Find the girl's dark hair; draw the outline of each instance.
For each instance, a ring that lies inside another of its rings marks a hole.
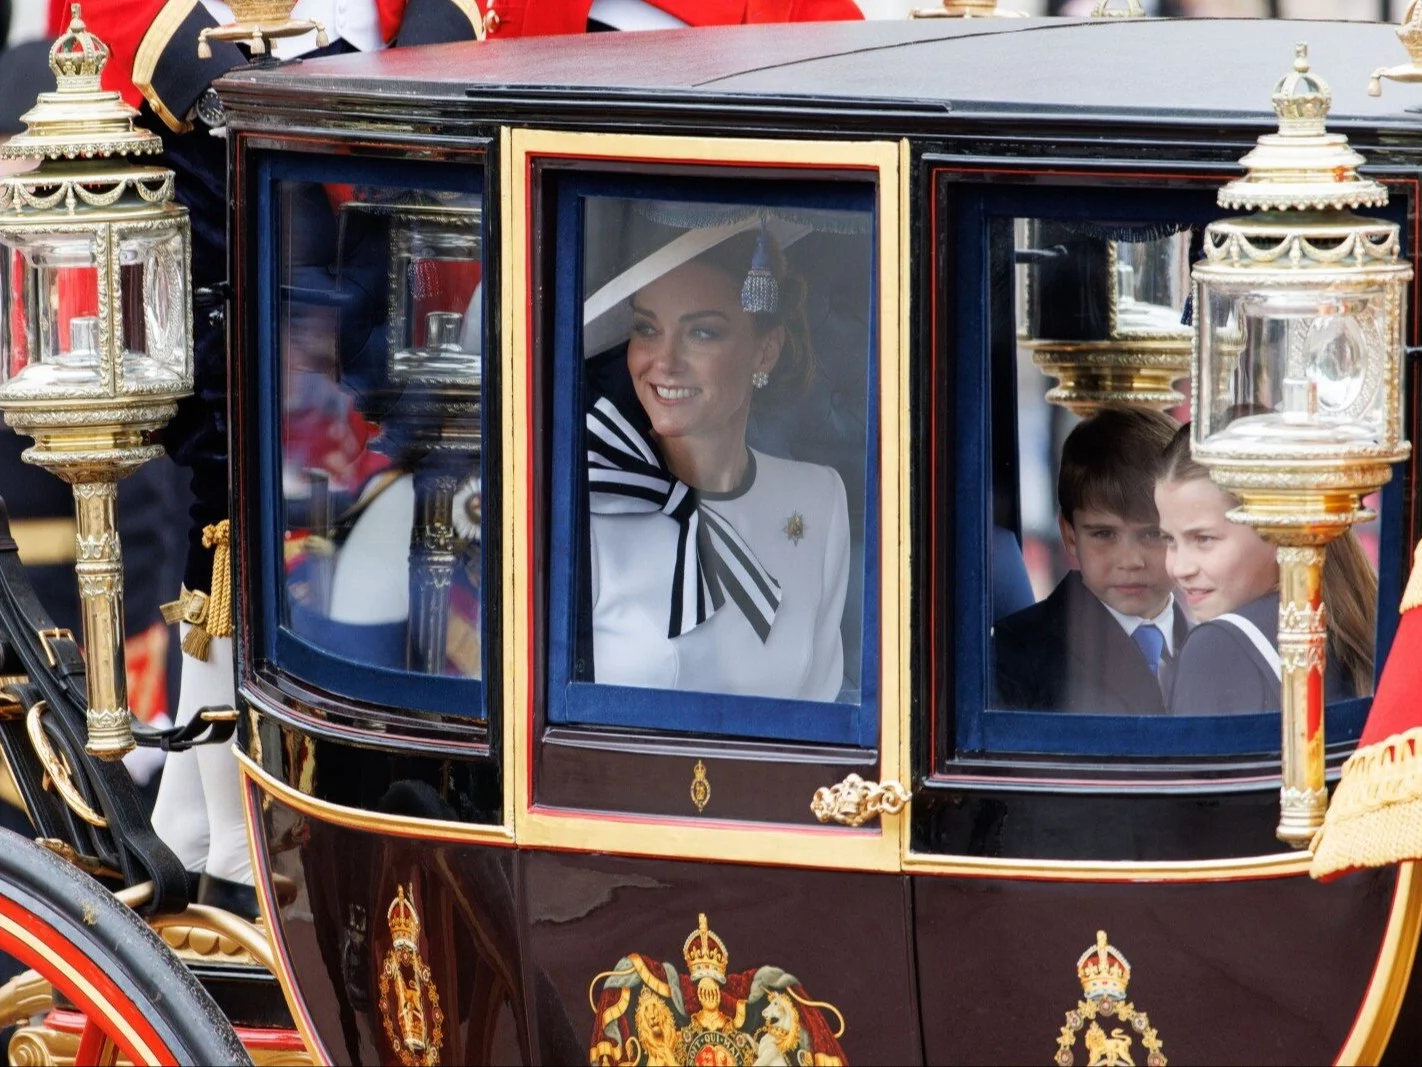
[[[778,284],[779,296],[776,311],[752,313],[757,333],[763,334],[778,327],[785,328],[785,341],[767,387],[760,393],[768,400],[787,403],[802,394],[813,378],[814,362],[806,305],[809,289],[802,275],[791,270],[779,244],[767,232],[766,241],[770,268]],[[730,275],[739,287],[751,268],[761,231],[756,227],[730,237],[698,256],[694,261],[719,269]]]
[[[1333,662],[1347,671],[1356,697],[1370,696],[1373,692],[1377,598],[1377,577],[1356,535],[1351,531],[1330,542],[1326,548],[1322,594],[1329,613],[1328,651]],[[1209,477],[1208,470],[1193,458],[1190,447],[1190,427],[1188,423],[1176,433],[1162,455],[1157,475],[1157,482],[1183,482]],[[1226,492],[1237,505],[1239,500]]]

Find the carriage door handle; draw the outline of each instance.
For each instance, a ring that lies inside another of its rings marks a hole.
[[[832,821],[857,828],[876,816],[898,814],[909,800],[909,793],[901,783],[889,779],[881,783],[864,780],[856,774],[850,774],[839,784],[818,789],[811,802],[811,810],[821,823]]]

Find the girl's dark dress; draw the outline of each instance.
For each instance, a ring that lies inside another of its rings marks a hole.
[[[1179,654],[1169,704],[1169,713],[1176,716],[1244,714],[1281,711],[1281,690],[1279,678],[1248,636],[1231,622],[1216,618],[1192,628]],[[1252,622],[1270,643],[1277,648],[1279,597],[1276,591],[1242,606],[1234,612]],[[1354,697],[1353,678],[1330,654],[1326,672],[1325,699],[1329,704]]]

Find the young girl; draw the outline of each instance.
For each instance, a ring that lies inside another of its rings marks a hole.
[[[1188,425],[1179,430],[1163,456],[1154,494],[1167,547],[1167,565],[1197,622],[1178,655],[1167,703],[1171,715],[1211,715],[1280,711],[1280,660],[1277,650],[1279,598],[1275,548],[1250,529],[1225,517],[1240,501],[1215,485],[1205,468],[1191,458]],[[1372,694],[1377,580],[1352,531],[1327,546],[1322,595],[1330,613],[1325,697],[1329,702]]]

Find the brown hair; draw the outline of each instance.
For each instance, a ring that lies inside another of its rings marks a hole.
[[[1072,523],[1077,509],[1098,509],[1137,522],[1157,522],[1153,493],[1157,461],[1175,433],[1175,423],[1159,411],[1131,408],[1104,408],[1082,421],[1069,434],[1063,446],[1057,484],[1058,505],[1063,518]]]
[[[1323,599],[1328,609],[1329,626],[1328,647],[1335,661],[1349,672],[1355,697],[1371,696],[1374,690],[1374,665],[1378,585],[1376,573],[1352,529],[1329,543],[1326,549],[1322,588]]]
[[[1329,543],[1326,549],[1322,593],[1329,615],[1328,651],[1334,662],[1348,672],[1356,697],[1370,696],[1373,690],[1377,597],[1377,577],[1353,530],[1349,532]],[[1193,458],[1190,447],[1190,429],[1188,424],[1181,427],[1162,455],[1156,480],[1176,483],[1209,477],[1207,469]],[[1238,506],[1238,498],[1222,490]]]
[[[770,269],[777,282],[778,298],[776,311],[752,313],[757,333],[761,335],[783,325],[785,329],[785,340],[769,383],[762,394],[768,401],[787,402],[797,398],[810,383],[815,371],[807,311],[808,286],[801,275],[791,270],[782,250],[770,233],[765,234]],[[731,276],[739,288],[751,268],[761,230],[757,227],[730,237],[697,256],[694,261],[723,271]]]

